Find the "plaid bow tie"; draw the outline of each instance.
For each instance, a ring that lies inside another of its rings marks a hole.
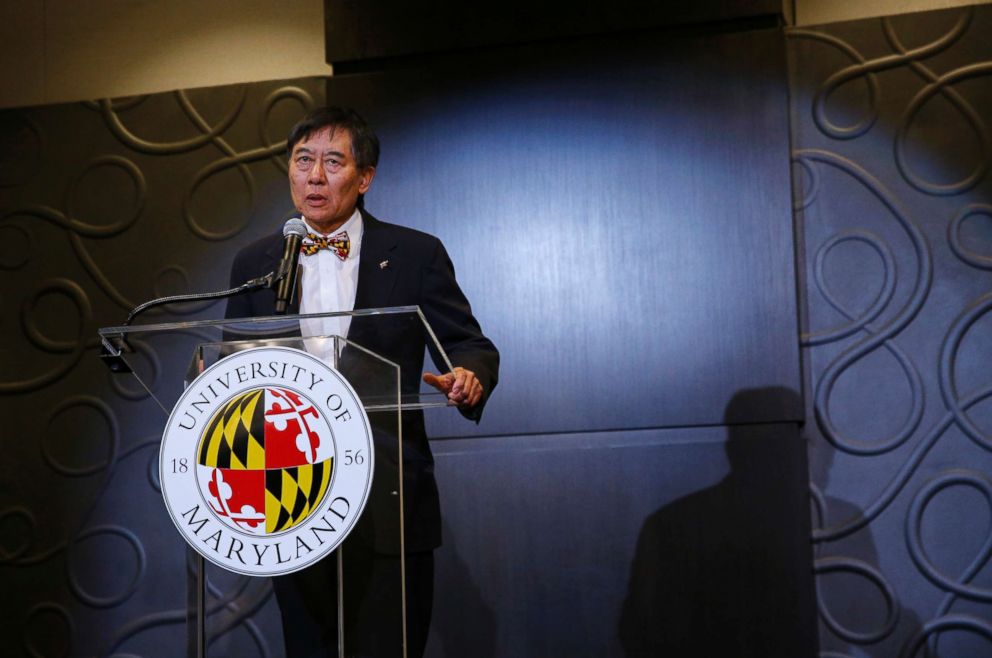
[[[346,230],[339,233],[325,238],[325,237],[312,233],[307,233],[307,240],[310,242],[304,242],[301,246],[301,254],[308,256],[313,255],[323,249],[329,249],[342,261],[347,259],[350,249],[350,241]]]

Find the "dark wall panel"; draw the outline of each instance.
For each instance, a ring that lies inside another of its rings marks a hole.
[[[437,594],[429,653],[431,657],[562,656],[681,656],[685,657],[750,656],[793,658],[813,656],[813,608],[806,504],[805,449],[795,424],[781,424],[444,441],[433,442],[445,511],[445,544],[437,556]],[[737,403],[760,403],[761,394],[744,394]]]
[[[805,250],[802,292],[808,318],[802,337],[807,365],[812,474],[822,650],[833,655],[908,656],[938,655],[943,656],[989,655],[992,650],[992,575],[988,564],[990,483],[992,468],[992,193],[992,44],[992,7],[980,6],[789,31],[797,218]]]
[[[779,30],[675,39],[654,36],[502,50],[472,59],[457,58],[329,79],[328,100],[356,106],[375,123],[383,144],[383,157],[366,206],[380,218],[422,228],[443,238],[482,324],[503,352],[502,385],[478,430],[437,418],[436,435],[546,432],[717,423],[735,390],[768,386],[799,388],[793,246],[789,204],[783,46]],[[738,421],[799,420],[802,410],[790,399],[747,411]]]
[[[484,5],[451,0],[411,3],[400,0],[364,3],[347,0],[325,0],[327,61],[333,63],[443,51],[579,35],[587,35],[674,25],[779,15],[782,10],[781,0],[707,0],[688,3],[683,2],[640,0],[622,0],[606,3],[553,0],[536,3],[523,0],[507,0],[496,5]]]

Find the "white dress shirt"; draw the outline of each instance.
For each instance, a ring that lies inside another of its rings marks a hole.
[[[304,217],[309,232],[328,237],[346,230],[350,243],[349,255],[342,261],[332,249],[323,249],[312,255],[300,254],[300,313],[304,314],[354,310],[357,289],[359,257],[363,232],[363,220],[357,208],[351,217],[338,229],[331,234],[323,234],[312,227]],[[301,332],[304,337],[335,336],[346,337],[350,324],[350,316],[301,320]],[[307,351],[331,362],[334,349],[334,340],[312,338],[304,341]],[[311,242],[305,238],[303,244]]]

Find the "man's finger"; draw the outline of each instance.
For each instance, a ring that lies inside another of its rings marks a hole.
[[[462,397],[466,389],[467,380],[472,373],[462,368],[456,368],[454,371],[454,380],[451,388],[451,392],[453,395]]]
[[[442,375],[426,372],[422,376],[423,381],[429,385],[447,394],[449,400],[460,407],[469,408],[478,404],[482,396],[482,386],[473,372],[461,367],[456,367],[452,372]]]
[[[482,395],[482,387],[480,382],[476,379],[475,379],[467,397],[466,404],[467,406],[472,407],[480,402]]]
[[[451,399],[461,407],[466,408],[470,408],[478,404],[482,396],[482,386],[473,373],[469,373],[463,386],[461,393],[457,397],[449,394],[449,399]]]
[[[451,389],[453,380],[453,376],[451,374],[439,375],[433,373],[425,372],[422,376],[423,381],[429,385],[443,392],[448,393]]]

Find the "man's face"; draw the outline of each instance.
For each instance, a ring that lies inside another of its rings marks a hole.
[[[330,233],[346,222],[354,212],[359,194],[364,194],[369,188],[375,173],[374,166],[360,171],[352,154],[352,142],[350,133],[345,129],[326,127],[306,137],[295,145],[290,158],[289,179],[294,205],[305,217],[312,226],[324,233]]]

